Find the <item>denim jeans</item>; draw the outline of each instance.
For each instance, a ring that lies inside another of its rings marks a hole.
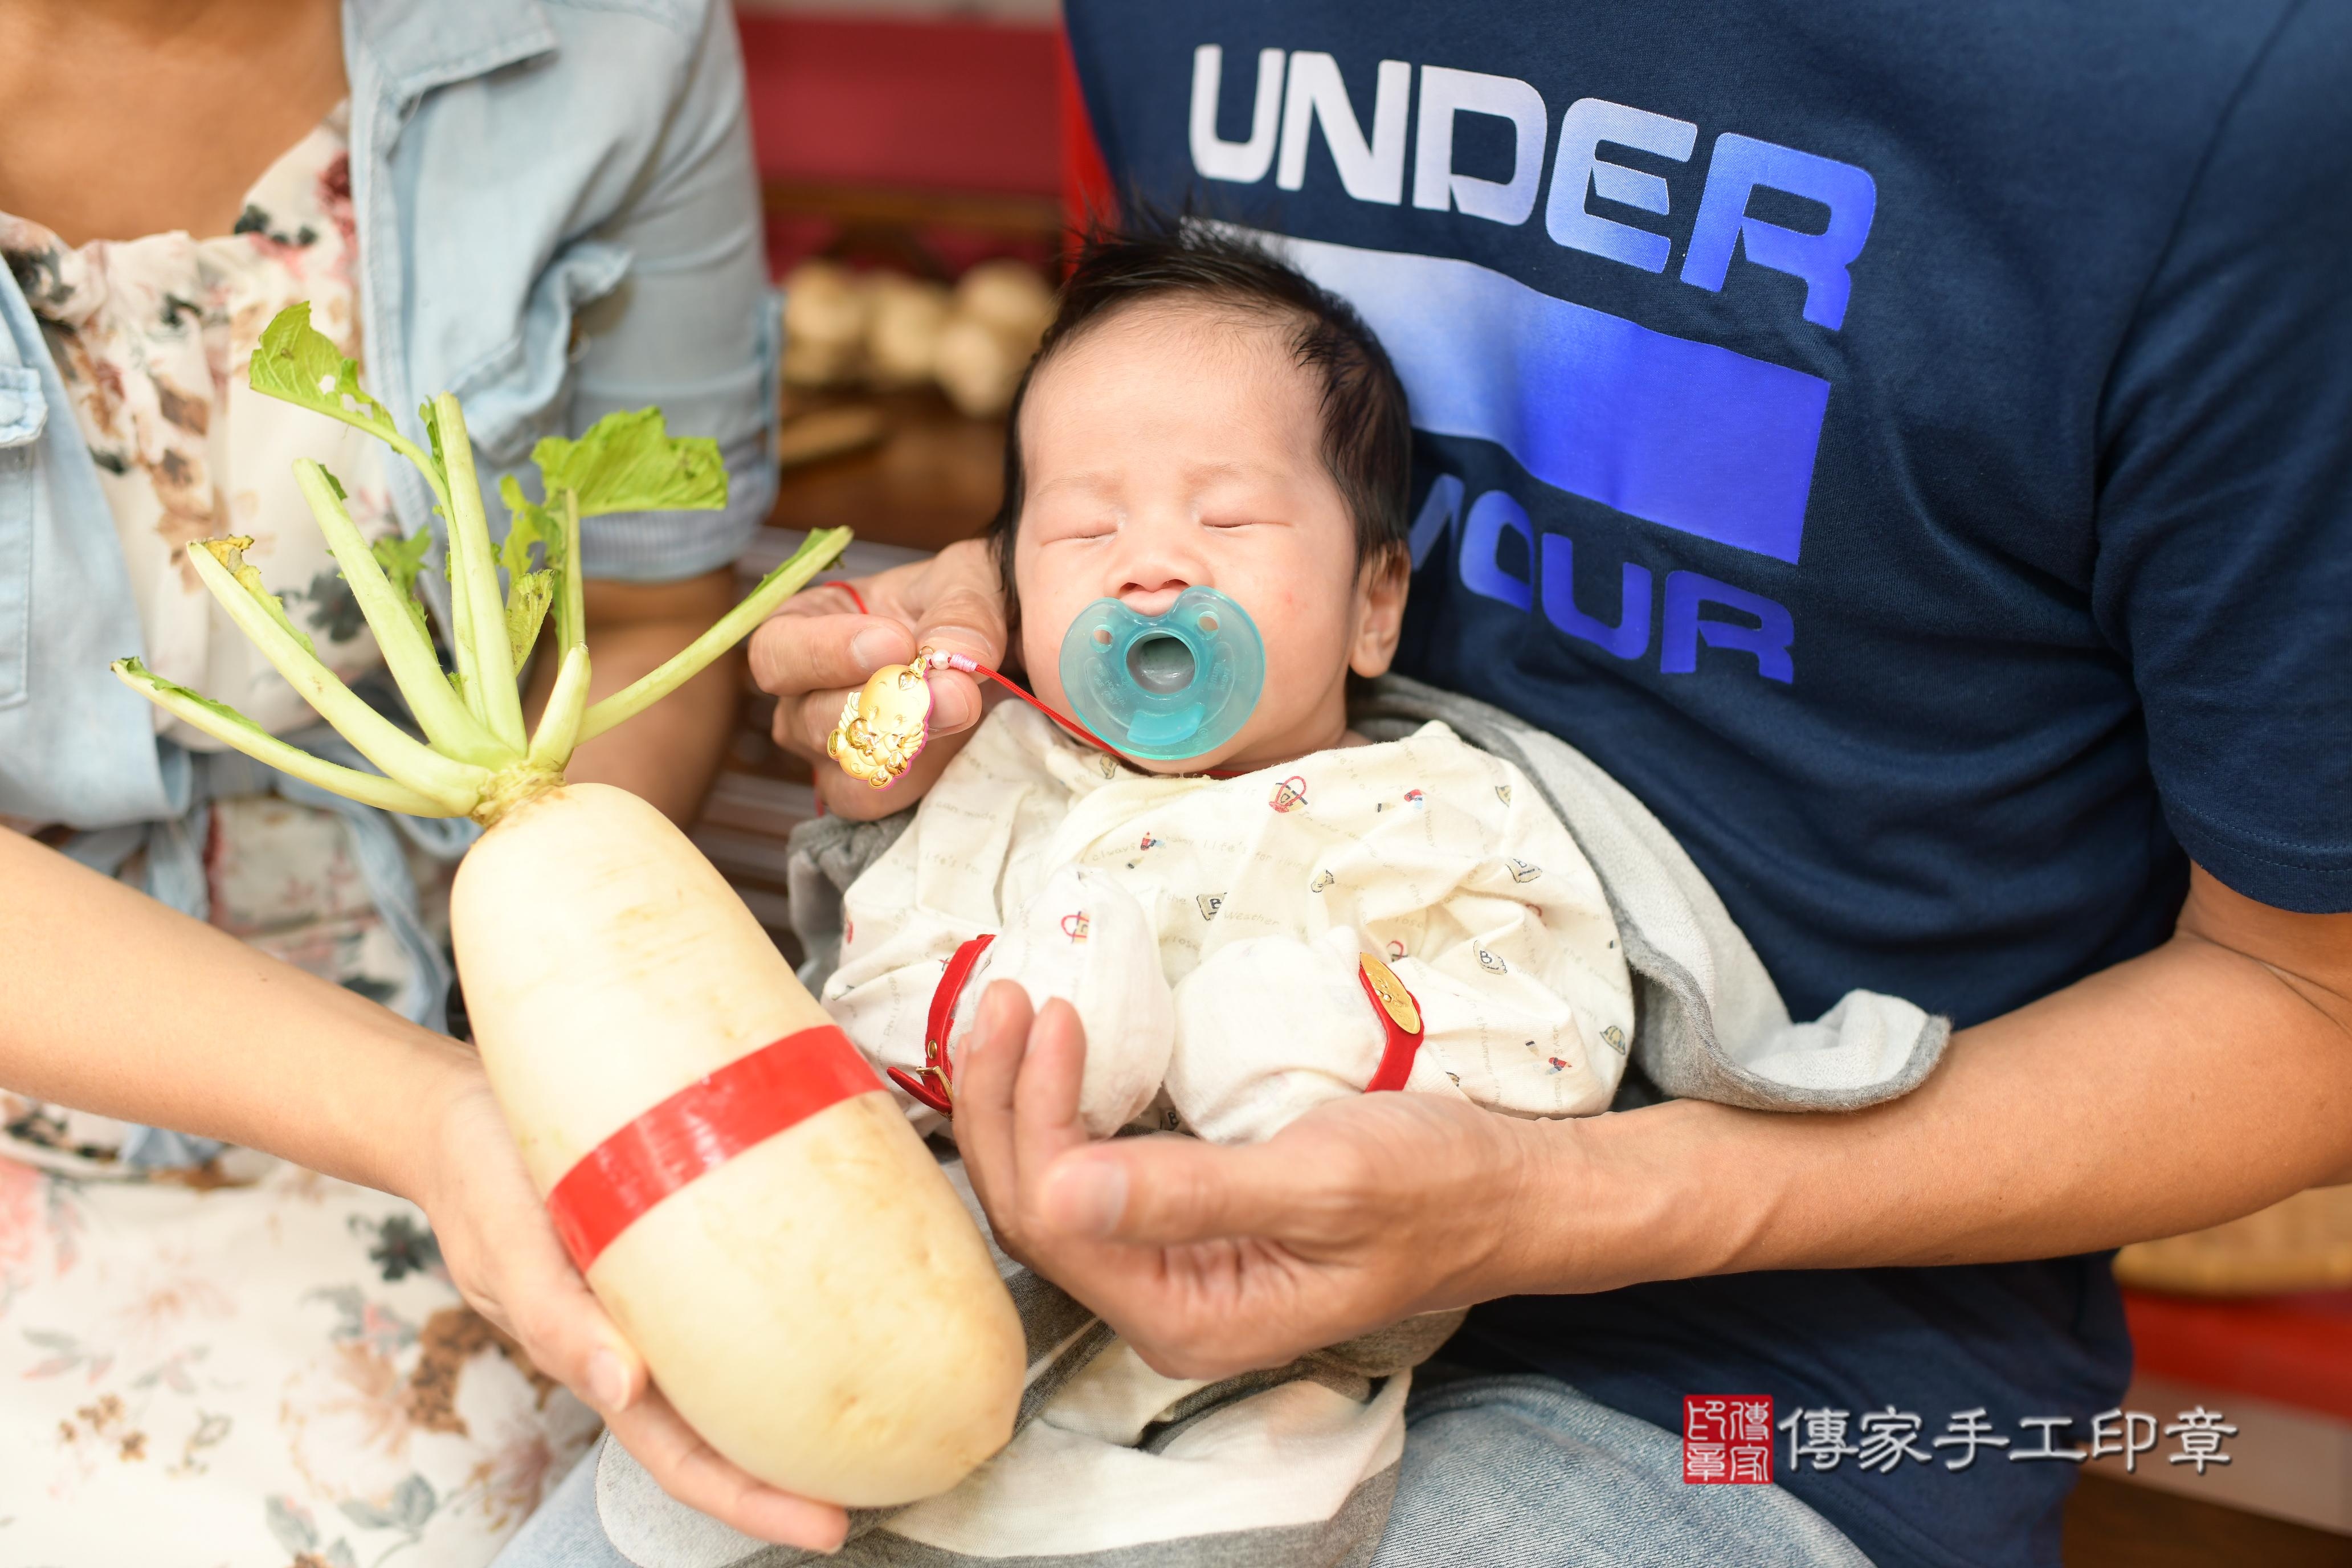
[[[1740,1568],[1870,1568],[1862,1553],[1821,1516],[1778,1486],[1685,1486],[1679,1439],[1658,1427],[1596,1404],[1561,1382],[1536,1374],[1444,1376],[1440,1373],[1415,1389],[1407,1406],[1408,1432],[1393,1510],[1372,1568],[1685,1568],[1692,1564],[1738,1564]],[[607,1541],[596,1517],[593,1453],[566,1479],[495,1562],[492,1568],[633,1568]]]

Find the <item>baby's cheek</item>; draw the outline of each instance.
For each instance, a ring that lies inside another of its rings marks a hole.
[[[1066,710],[1064,691],[1058,674],[1060,635],[1061,628],[1055,627],[1049,632],[1045,626],[1030,622],[1025,616],[1022,639],[1022,651],[1030,690],[1042,700]]]
[[[1055,591],[1055,585],[1033,568],[1023,573],[1018,581],[1020,605],[1019,656],[1031,691],[1044,697],[1045,684],[1051,681],[1059,691],[1055,673],[1062,637],[1076,611],[1066,605],[1067,595]]]
[[[1269,673],[1327,675],[1345,659],[1345,603],[1328,592],[1308,592],[1293,582],[1272,585],[1264,599],[1265,611],[1255,613],[1266,647]]]

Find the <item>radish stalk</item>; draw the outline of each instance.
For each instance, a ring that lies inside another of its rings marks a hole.
[[[709,632],[657,670],[590,707],[580,521],[601,513],[723,506],[727,479],[714,442],[669,437],[657,410],[607,416],[577,440],[540,441],[541,500],[500,484],[512,521],[503,549],[493,552],[461,409],[445,395],[425,409],[430,451],[404,438],[299,305],[272,321],[252,360],[252,385],[376,435],[420,469],[446,519],[456,681],[444,673],[413,588],[431,536],[364,545],[331,474],[299,464],[300,487],[425,739],[420,742],[368,705],[329,671],[240,554],[248,539],[209,540],[190,550],[198,575],[282,675],[385,776],[331,764],[126,658],[112,667],[126,685],[193,726],[285,773],[373,805],[421,816],[471,815],[486,830],[460,864],[450,899],[453,944],[480,1057],[520,1154],[583,1274],[681,1415],[719,1453],[763,1481],[843,1505],[885,1507],[946,1491],[1009,1439],[1026,1362],[1019,1321],[979,1234],[924,1143],[722,878],[668,818],[625,791],[562,778],[575,746],[633,716],[706,667],[840,554],[849,531],[819,531]],[[526,741],[514,676],[551,612],[560,668],[545,713]]]
[[[274,737],[236,710],[152,674],[136,658],[121,660],[114,668],[125,683],[191,726],[297,778],[382,809],[418,816],[452,815],[443,803],[389,779],[331,763]]]
[[[468,706],[511,751],[521,752],[527,744],[515,679],[518,660],[509,651],[508,617],[500,604],[494,555],[469,441],[461,409],[454,396],[445,393],[432,401],[430,428],[448,481],[451,506],[446,519],[452,604],[462,603],[457,653]]]
[[[579,742],[581,721],[586,704],[589,676],[588,652],[584,645],[576,645],[565,652],[539,726],[532,737],[528,761],[533,768],[557,773]]]
[[[228,745],[331,789],[418,816],[471,816],[487,826],[521,801],[560,784],[572,751],[690,679],[839,555],[849,531],[819,531],[719,623],[664,666],[591,709],[580,553],[581,518],[619,511],[723,507],[727,475],[712,440],[669,437],[658,409],[608,416],[578,439],[543,438],[533,450],[546,492],[532,503],[509,476],[499,489],[513,516],[504,550],[493,547],[462,408],[446,394],[424,408],[430,449],[402,436],[383,406],[359,385],[355,365],[310,326],[307,303],[283,310],[262,334],[248,373],[255,390],[310,408],[374,435],[413,463],[437,498],[446,524],[455,678],[444,672],[413,587],[430,537],[366,543],[350,516],[335,476],[313,461],[296,464],[298,483],[425,739],[421,742],[362,700],[319,660],[310,640],[242,559],[247,538],[203,541],[190,551],[198,576],[283,677],[386,778],[387,784],[354,785],[363,775],[299,752],[225,707],[210,703],[125,659],[114,667],[127,685]],[[551,609],[556,624],[560,679],[536,734],[526,735],[515,677]],[[502,605],[498,582],[502,567],[511,590]],[[530,569],[534,548],[546,563]]]
[[[560,571],[555,606],[558,647],[566,651],[584,642],[583,582],[578,574]],[[580,512],[576,492],[564,490],[560,517],[552,523],[552,534],[562,560],[576,560],[580,550]]]
[[[748,634],[831,562],[804,547],[772,571],[743,601],[677,655],[627,687],[587,709],[580,722],[579,740],[583,742],[626,721],[677,688]]]
[[[500,745],[467,709],[446,680],[423,618],[422,607],[406,588],[396,588],[345,509],[342,488],[323,466],[304,458],[294,465],[299,486],[376,639],[391,671],[434,749],[463,761],[494,768],[512,760],[510,751]]]
[[[252,540],[243,537],[200,542],[188,550],[188,558],[202,581],[249,639],[299,693],[366,758],[392,778],[449,807],[441,816],[466,812],[492,775],[488,769],[447,757],[414,739],[353,692],[318,659],[308,640],[287,625],[282,606],[258,586],[258,575],[242,564],[241,552]]]

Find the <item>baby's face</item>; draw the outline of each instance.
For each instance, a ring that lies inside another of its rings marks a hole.
[[[1320,379],[1294,362],[1288,323],[1192,301],[1143,302],[1098,323],[1039,371],[1024,403],[1020,430],[1027,483],[1013,561],[1021,600],[1024,660],[1037,696],[1065,714],[1072,711],[1057,675],[1062,638],[1087,605],[1111,596],[1146,616],[1162,613],[1186,587],[1213,586],[1249,614],[1265,644],[1265,693],[1243,730],[1216,750],[1178,762],[1138,764],[1161,773],[1266,765],[1344,742],[1346,674],[1381,674],[1393,653],[1403,604],[1404,574],[1395,562],[1357,564],[1353,521],[1321,457]]]

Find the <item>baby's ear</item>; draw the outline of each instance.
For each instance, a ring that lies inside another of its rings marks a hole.
[[[1358,574],[1355,630],[1349,651],[1349,668],[1355,674],[1370,679],[1388,672],[1398,645],[1411,576],[1410,556],[1401,544],[1390,543],[1367,557]]]

